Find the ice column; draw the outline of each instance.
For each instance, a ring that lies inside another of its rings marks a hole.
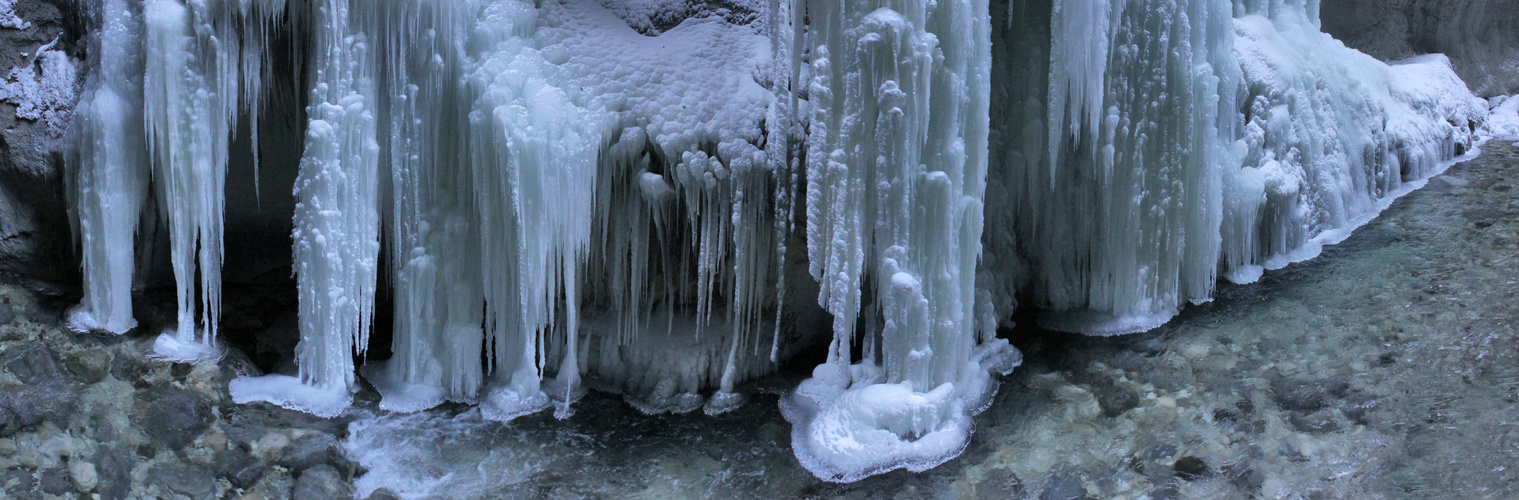
[[[314,33],[306,142],[294,191],[297,201],[294,223],[294,265],[299,293],[300,341],[296,349],[300,378],[278,375],[236,380],[229,387],[235,402],[266,401],[324,416],[339,414],[350,402],[355,377],[353,356],[367,347],[375,296],[379,248],[378,147],[372,98],[374,61],[358,12],[351,11],[345,0],[313,1],[311,14]]]
[[[283,2],[180,2],[176,0],[149,0],[142,5],[145,31],[144,111],[157,195],[169,232],[171,259],[177,286],[178,314],[177,327],[154,343],[156,356],[179,360],[209,359],[220,355],[215,345],[217,325],[220,317],[224,195],[230,140],[243,110],[250,110],[254,129],[257,117],[262,51],[266,23],[282,14]],[[199,305],[201,332],[198,336],[195,317]]]
[[[483,317],[478,230],[474,221],[466,143],[468,103],[462,99],[463,40],[478,9],[472,3],[447,0],[415,0],[378,5],[374,15],[383,26],[374,31],[389,78],[376,82],[378,92],[389,98],[382,107],[387,119],[381,125],[382,168],[390,173],[380,179],[388,200],[385,225],[394,299],[393,359],[386,362],[368,362],[363,373],[382,393],[381,407],[397,411],[420,410],[448,400],[474,403],[482,382]]]
[[[1218,257],[1222,171],[1235,158],[1233,98],[1239,74],[1231,56],[1230,5],[1216,1],[1173,2],[1142,0],[1119,0],[1111,2],[1055,1],[1052,21],[1046,134],[1025,132],[1001,140],[1017,142],[1019,154],[999,158],[994,184],[1015,200],[1011,222],[1028,263],[1035,305],[1052,312],[1039,319],[1047,328],[1098,334],[1119,334],[1147,330],[1167,321],[1182,303],[1207,300],[1213,288]],[[1006,80],[1014,84],[1027,78],[1009,74]],[[1047,151],[1036,157],[1035,140]]]
[[[472,113],[470,150],[474,193],[479,214],[488,343],[493,346],[493,370],[500,379],[487,396],[483,409],[491,418],[506,419],[546,407],[550,396],[561,399],[560,414],[565,414],[579,387],[578,335],[579,275],[590,243],[598,152],[601,139],[598,131],[589,129],[586,111],[570,101],[569,96],[545,77],[543,56],[520,37],[533,27],[536,15],[531,5],[510,1],[489,5],[478,23],[503,34],[494,38],[496,49],[468,78],[476,99]],[[563,356],[557,363],[558,375],[545,391],[543,378],[549,368],[549,345],[564,345]]]
[[[986,168],[990,58],[990,23],[986,1],[891,2],[857,1],[807,3],[811,46],[811,120],[807,148],[807,235],[812,274],[820,284],[819,302],[836,318],[827,361],[783,403],[799,460],[820,478],[844,482],[897,468],[920,471],[951,459],[966,445],[972,421],[993,388],[987,369],[1009,370],[1017,355],[1004,341],[977,337],[975,274],[980,251]],[[852,352],[857,337],[861,340],[862,359],[856,364]],[[863,315],[865,330],[857,334],[857,322]]]
[[[84,280],[84,298],[69,314],[69,325],[78,330],[103,330],[120,335],[137,325],[133,316],[131,295],[135,262],[133,251],[137,227],[148,188],[149,165],[143,125],[141,23],[126,0],[109,0],[89,10],[92,26],[98,26],[89,37],[92,71],[76,110],[71,132],[76,145],[67,156],[75,233],[80,250]]]

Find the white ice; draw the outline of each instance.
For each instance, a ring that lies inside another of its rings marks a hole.
[[[1503,140],[1519,141],[1519,100],[1518,96],[1499,96],[1489,99],[1490,113],[1485,124],[1486,130],[1491,137]]]

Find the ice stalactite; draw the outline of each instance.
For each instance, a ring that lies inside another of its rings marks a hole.
[[[178,315],[176,328],[157,338],[155,356],[179,360],[213,359],[219,355],[216,339],[221,306],[221,274],[226,176],[230,142],[243,110],[257,109],[261,74],[244,74],[261,71],[263,54],[264,25],[283,11],[283,2],[180,2],[176,0],[147,0],[143,5],[144,39],[144,116],[160,214],[168,228],[171,261],[175,278]]]
[[[768,310],[775,273],[768,250],[774,237],[772,172],[760,146],[765,141],[761,124],[774,97],[755,81],[756,68],[769,61],[767,38],[748,27],[731,26],[712,18],[689,21],[653,38],[639,34],[602,7],[583,1],[534,7],[514,0],[486,5],[476,35],[486,48],[465,80],[475,94],[471,148],[483,254],[498,257],[485,265],[488,339],[494,350],[491,389],[483,404],[493,418],[507,418],[548,404],[549,399],[574,399],[581,378],[624,395],[646,412],[687,411],[703,405],[698,391],[714,386],[730,391],[735,381],[769,370],[760,332],[761,312]]]
[[[132,309],[132,289],[135,263],[133,248],[144,201],[147,197],[150,169],[144,135],[142,81],[141,19],[126,0],[109,0],[89,12],[93,24],[100,27],[89,35],[92,59],[88,66],[98,69],[90,75],[77,106],[71,132],[77,147],[70,150],[67,159],[73,220],[85,281],[84,297],[79,305],[70,311],[68,321],[73,329],[124,333],[137,325]]]
[[[381,179],[386,217],[385,226],[394,301],[393,358],[387,362],[368,361],[363,373],[382,393],[381,407],[397,411],[416,411],[447,401],[476,402],[482,382],[483,300],[477,227],[472,218],[472,196],[466,150],[468,119],[459,76],[465,63],[465,36],[478,8],[473,2],[418,0],[380,4],[372,15],[378,27],[376,49],[388,78],[376,80],[376,91],[386,100],[379,104],[381,161]]]
[[[896,468],[923,470],[953,458],[966,445],[973,424],[970,417],[982,408],[995,387],[988,370],[1007,372],[1017,361],[1017,353],[1002,340],[977,335],[975,274],[981,242],[991,59],[989,10],[985,0],[929,2],[808,2],[811,118],[807,146],[807,234],[811,272],[820,284],[819,302],[835,317],[828,357],[782,406],[793,425],[793,445],[801,462],[822,479],[845,482]],[[852,353],[858,339],[862,354],[857,361]]]
[[[380,152],[376,136],[374,101],[375,58],[364,28],[367,14],[350,8],[346,0],[313,1],[310,14],[315,31],[311,57],[312,86],[309,98],[306,142],[295,189],[294,270],[297,279],[301,339],[295,350],[300,377],[277,375],[233,381],[229,388],[235,401],[267,401],[321,415],[334,416],[349,405],[355,379],[353,356],[367,349],[377,284],[380,218],[378,168]]]
[[[119,333],[136,326],[130,311],[134,241],[150,170],[159,206],[169,230],[178,301],[178,325],[155,345],[158,356],[189,361],[215,356],[216,325],[220,311],[220,273],[226,162],[230,140],[243,110],[257,110],[267,25],[283,11],[283,0],[251,2],[182,2],[152,0],[141,3],[111,1],[87,8],[96,31],[91,37],[93,74],[80,108],[85,114],[74,127],[76,148],[71,151],[72,194],[88,286],[84,302],[70,314],[70,323],[79,329],[97,329]],[[202,332],[197,336],[197,304]]]
[[[988,262],[1012,279],[996,284],[1002,298],[1024,286],[1043,314],[1040,323],[1055,329],[1105,335],[1143,331],[1168,321],[1183,304],[1210,300],[1218,275],[1237,282],[1253,281],[1263,270],[1311,257],[1380,211],[1392,198],[1437,170],[1440,163],[1470,147],[1470,133],[1480,113],[1460,81],[1435,59],[1386,64],[1350,50],[1317,30],[1316,2],[1264,1],[1253,2],[1127,0],[1104,3],[1054,1],[1050,13],[1050,42],[1006,36],[1015,44],[1050,47],[1047,94],[1023,69],[1033,63],[1027,51],[1014,55],[1001,81],[1008,86],[1002,105],[1037,112],[1042,94],[1048,121],[1043,131],[1000,119],[990,184],[1006,191],[1010,209],[989,215],[991,237],[1016,244],[1016,252],[1003,244],[989,250]],[[1013,2],[1011,11],[1025,13],[1042,2]]]
[[[588,112],[570,100],[570,96],[547,79],[542,52],[524,45],[525,38],[508,35],[468,78],[478,96],[471,117],[471,161],[474,191],[480,208],[481,252],[493,261],[483,269],[488,344],[493,345],[493,369],[503,384],[490,390],[484,407],[493,418],[507,418],[545,408],[551,396],[563,400],[562,413],[578,388],[579,278],[590,242],[593,198],[600,131],[590,127]],[[526,4],[499,1],[480,23],[499,23],[511,30],[532,29],[538,15]],[[559,372],[548,389],[543,384],[547,369]],[[550,355],[550,344],[564,345],[562,358]]]

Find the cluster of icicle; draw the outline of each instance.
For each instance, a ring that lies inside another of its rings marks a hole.
[[[242,116],[256,131],[270,40],[282,25],[305,69],[306,136],[295,187],[293,264],[299,290],[298,373],[233,380],[232,396],[335,416],[350,405],[359,372],[382,393],[381,408],[414,412],[449,400],[477,404],[484,415],[501,421],[550,408],[564,418],[587,385],[617,391],[645,412],[726,411],[743,402],[735,384],[769,372],[817,330],[831,331],[826,361],[782,403],[799,460],[821,478],[845,482],[897,468],[924,470],[958,455],[1002,374],[1021,362],[1017,351],[995,335],[1025,291],[1053,327],[1101,335],[1140,331],[1167,321],[1183,303],[1208,300],[1219,274],[1243,282],[1334,241],[1468,146],[1481,110],[1440,58],[1389,66],[1346,48],[1317,31],[1315,1],[1175,0],[774,0],[751,26],[698,17],[655,36],[641,34],[596,2],[504,0],[106,0],[91,8],[89,80],[79,101],[68,160],[86,294],[69,318],[76,327],[122,333],[132,328],[133,236],[147,200],[156,200],[169,232],[180,317],[155,345],[161,356],[183,360],[215,357],[228,140]],[[354,366],[367,347],[380,284],[394,299],[393,358]]]

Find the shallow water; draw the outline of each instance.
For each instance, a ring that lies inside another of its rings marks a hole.
[[[990,498],[1519,498],[1519,337],[1515,330],[1519,243],[1519,147],[1494,142],[1477,160],[1458,164],[1313,260],[1268,273],[1254,285],[1223,285],[1215,302],[1193,307],[1155,332],[1116,338],[1091,338],[1045,331],[1030,326],[1004,333],[1025,352],[1025,364],[1006,380],[992,407],[976,418],[977,431],[964,455],[920,475],[897,471],[845,485],[820,482],[799,465],[790,451],[790,426],[780,415],[774,388],[794,386],[796,373],[751,384],[748,404],[724,415],[643,416],[614,396],[593,393],[578,403],[574,417],[560,421],[543,412],[505,425],[482,420],[470,407],[447,407],[411,415],[373,414],[353,422],[348,447],[369,471],[358,480],[360,497],[381,485],[409,495],[457,498],[610,496],[641,497],[787,498],[812,496]]]

